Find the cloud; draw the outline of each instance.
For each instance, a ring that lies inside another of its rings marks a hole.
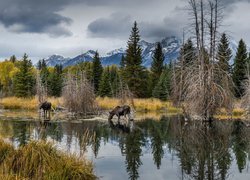
[[[134,19],[132,19],[130,15],[119,13],[114,13],[109,16],[104,18],[100,18],[95,20],[88,25],[88,34],[90,37],[107,38],[128,38],[130,32],[133,25]],[[142,38],[153,41],[157,41],[168,36],[172,36],[174,35],[179,36],[183,27],[184,27],[186,22],[185,17],[181,18],[176,18],[181,16],[180,12],[174,14],[170,17],[166,17],[162,20],[157,22],[143,21],[137,21],[138,25]]]
[[[9,0],[0,2],[0,21],[4,26],[6,28],[13,32],[18,33],[38,33],[47,34],[53,37],[65,36],[69,36],[72,34],[69,30],[64,27],[64,25],[69,25],[73,22],[70,18],[63,16],[58,13],[64,6],[68,4],[66,0],[60,0],[62,1],[56,0],[51,1],[45,0],[46,1],[30,0]]]
[[[132,22],[133,22],[130,16],[125,14],[118,13],[114,13],[109,16],[110,17],[105,18],[101,18],[97,19],[89,24],[88,27],[88,34],[93,37],[108,37],[123,38],[124,36],[128,36]]]

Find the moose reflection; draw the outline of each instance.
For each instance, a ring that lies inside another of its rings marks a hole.
[[[130,126],[119,128],[116,124],[114,128],[110,128],[110,124],[103,122],[88,121],[80,123],[60,122],[52,122],[46,126],[41,126],[39,122],[4,121],[0,121],[0,135],[10,137],[14,144],[23,144],[33,138],[37,139],[52,140],[68,151],[81,154],[88,153],[93,153],[94,159],[98,172],[102,172],[103,164],[110,167],[103,170],[107,179],[117,179],[112,176],[120,173],[121,169],[127,171],[127,177],[120,177],[126,179],[144,179],[147,171],[144,171],[144,164],[150,169],[150,173],[157,174],[169,171],[167,164],[171,164],[170,160],[165,157],[174,157],[172,161],[176,164],[174,168],[178,169],[176,176],[171,176],[170,179],[232,179],[231,169],[234,171],[233,178],[248,179],[250,174],[247,170],[248,159],[250,151],[250,128],[240,121],[214,121],[211,125],[194,122],[185,123],[182,117],[175,117],[171,118],[163,117],[158,121],[148,119],[136,122],[132,121],[130,123],[134,125],[133,131],[123,130]],[[110,155],[105,156],[105,154],[110,153],[110,147],[113,147],[112,151],[119,155],[110,157]],[[232,164],[237,164],[236,169]],[[88,132],[88,138],[86,138],[86,132]],[[151,158],[143,158],[146,156]]]

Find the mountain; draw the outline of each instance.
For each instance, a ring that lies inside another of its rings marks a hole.
[[[53,55],[45,59],[46,64],[49,66],[54,66],[58,64],[62,64],[63,66],[68,60],[69,62],[70,58],[64,58],[63,56],[57,55]]]
[[[48,66],[55,66],[56,64],[60,64],[64,66],[65,67],[78,64],[78,63],[83,62],[90,61],[92,60],[95,53],[95,51],[91,50],[90,50],[85,53],[84,53],[72,58],[64,58],[63,56],[57,55],[53,55],[45,59],[46,62]],[[178,57],[181,44],[179,39],[173,36],[172,37],[168,37],[164,38],[161,42],[165,56],[165,63],[169,63],[171,61],[169,60],[174,60]],[[114,64],[118,65],[120,64],[121,56],[125,54],[126,48],[122,47],[123,48],[116,49],[111,51],[100,57],[102,62],[103,66],[106,66]],[[151,43],[143,40],[139,43],[142,49],[142,53],[143,65],[146,67],[150,67],[152,60],[152,55],[156,45],[156,43]]]
[[[93,58],[96,51],[90,50],[85,53],[79,55],[73,58],[64,58],[63,56],[57,55],[53,55],[46,59],[45,60],[48,66],[54,66],[57,64],[61,64],[65,67],[73,65],[75,65],[81,62],[92,61]],[[170,36],[172,37],[167,37],[161,40],[160,42],[162,46],[165,57],[164,63],[167,64],[172,60],[176,60],[178,58],[181,46],[181,40],[174,36]],[[121,60],[122,54],[123,56],[126,52],[126,48],[122,47],[123,48],[116,49],[111,51],[100,57],[103,66],[113,65],[111,64],[119,65]],[[148,67],[150,67],[152,62],[152,57],[156,44],[157,43],[152,43],[142,40],[139,43],[142,49],[142,57],[143,63],[142,61],[143,66]],[[232,49],[233,55],[232,60],[231,58],[230,64],[233,64],[233,60],[235,56],[237,49],[238,43],[232,40],[230,43],[230,48]]]

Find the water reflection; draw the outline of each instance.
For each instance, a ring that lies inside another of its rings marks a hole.
[[[250,129],[244,125],[241,121],[217,121],[212,124],[194,122],[186,124],[181,117],[163,117],[159,120],[147,119],[143,121],[136,122],[131,130],[130,126],[126,127],[119,127],[113,126],[111,129],[109,124],[95,121],[88,121],[80,123],[60,122],[39,122],[17,121],[0,121],[0,135],[7,139],[15,145],[24,145],[31,139],[41,139],[53,141],[59,149],[62,149],[67,152],[76,153],[82,156],[84,153],[95,162],[97,175],[104,179],[174,179],[249,179],[250,175],[247,165],[249,161],[250,143]],[[87,130],[92,138],[86,139],[84,135]]]

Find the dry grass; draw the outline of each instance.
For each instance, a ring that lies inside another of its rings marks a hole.
[[[38,99],[37,97],[29,98],[25,98],[11,97],[8,97],[0,99],[0,105],[3,106],[4,109],[18,109],[33,110],[37,110],[39,104]],[[62,98],[58,98],[50,97],[47,101],[51,102],[53,107],[55,107],[62,104]]]
[[[147,99],[135,99],[133,100],[135,108],[136,111],[141,112],[160,112],[177,113],[181,113],[181,109],[174,107],[171,102],[164,102],[154,98],[151,98]],[[120,100],[116,98],[106,98],[108,97],[102,98],[98,97],[96,100],[100,108],[103,109],[107,110],[112,109],[117,106],[120,105]]]
[[[4,179],[16,179],[14,178],[23,179],[79,179],[88,180],[97,179],[93,172],[93,165],[86,160],[72,155],[66,155],[66,154],[56,150],[51,144],[43,141],[36,142],[34,141],[24,146],[20,147],[16,150],[8,144],[0,140],[0,151],[1,155],[0,170],[0,177],[4,177]]]

